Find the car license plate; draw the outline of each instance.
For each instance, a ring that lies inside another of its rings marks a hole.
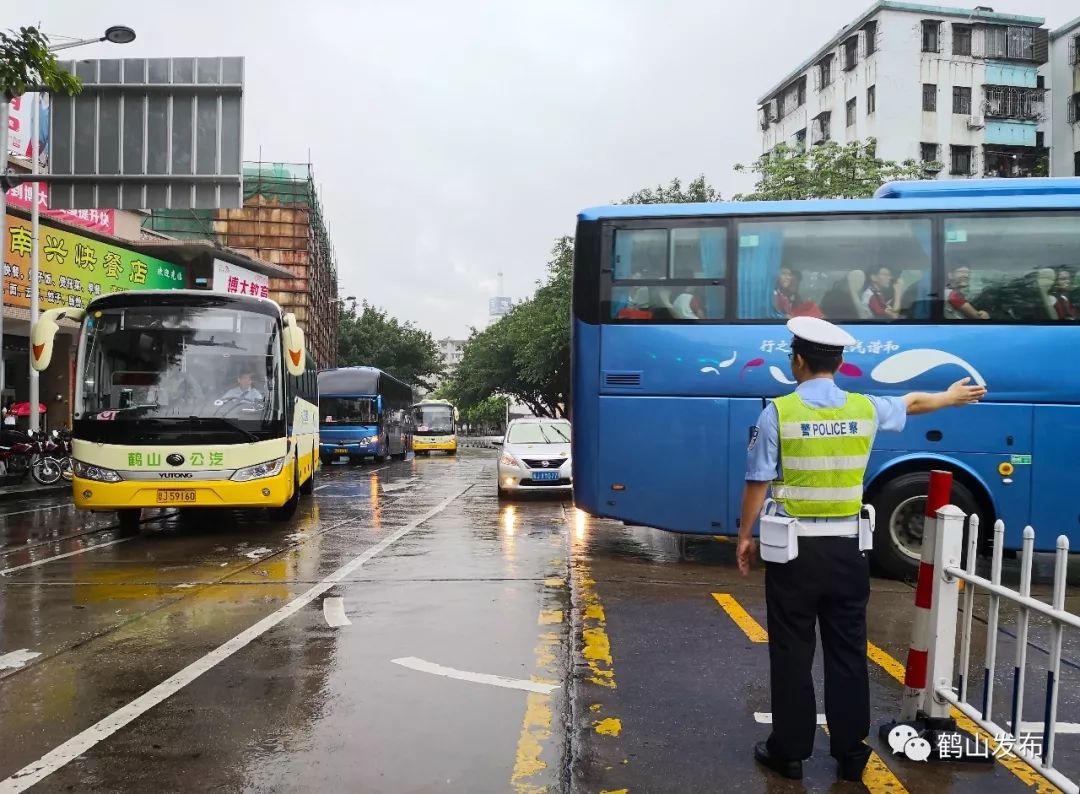
[[[158,490],[156,496],[156,502],[160,504],[194,503],[196,500],[196,490]]]
[[[335,454],[347,454],[348,452],[349,451],[345,448],[335,448],[334,451]]]
[[[531,478],[535,481],[553,481],[558,480],[559,475],[557,471],[534,471]]]

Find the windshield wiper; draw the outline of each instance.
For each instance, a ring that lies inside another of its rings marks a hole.
[[[537,425],[538,430],[544,439],[544,442],[550,444],[555,443],[551,441],[551,440],[544,431],[543,425]]]

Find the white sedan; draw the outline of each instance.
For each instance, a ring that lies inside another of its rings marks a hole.
[[[571,425],[567,420],[527,418],[514,420],[509,424],[504,439],[495,443],[502,448],[497,467],[498,495],[502,497],[525,492],[568,492],[572,490],[571,437]]]

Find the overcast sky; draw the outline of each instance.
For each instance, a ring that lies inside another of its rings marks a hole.
[[[498,271],[505,273],[505,293],[517,299],[530,294],[557,236],[572,233],[576,211],[620,199],[639,188],[703,173],[725,196],[749,186],[731,167],[757,154],[756,98],[871,4],[871,0],[671,0],[489,0],[340,0],[225,0],[164,3],[141,0],[28,0],[7,5],[3,27],[39,23],[48,34],[88,37],[114,23],[135,27],[139,38],[129,46],[95,45],[71,52],[81,57],[236,55],[246,56],[244,158],[304,162],[311,156],[338,258],[341,293],[368,300],[441,336],[465,337],[471,325],[483,326]],[[1052,29],[1078,14],[1075,0],[1011,0],[991,3],[997,10],[1044,16]]]

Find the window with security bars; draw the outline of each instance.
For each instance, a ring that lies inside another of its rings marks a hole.
[[[824,143],[831,139],[831,112],[823,112],[813,119],[812,130],[812,145],[816,145]]]
[[[939,145],[935,143],[930,143],[924,142],[920,144],[920,158],[922,162],[927,163],[937,162],[938,158]]]
[[[833,69],[832,69],[834,57],[830,55],[824,58],[816,64],[815,77],[816,87],[820,90],[830,86],[833,82]]]
[[[950,174],[961,176],[970,176],[972,173],[973,161],[973,146],[950,146]]]
[[[1069,64],[1074,65],[1078,64],[1078,50],[1080,50],[1080,34],[1071,38],[1069,42]]]
[[[876,112],[876,85],[870,85],[867,90],[867,114],[870,115]]]
[[[971,105],[972,90],[970,87],[956,86],[953,89],[953,114],[970,115],[972,104]]]
[[[1067,120],[1070,124],[1074,124],[1080,120],[1080,92],[1070,97],[1067,110]]]
[[[878,24],[875,20],[865,23],[863,30],[865,35],[865,53],[866,57],[873,55],[877,50],[877,40]]]
[[[857,116],[857,100],[853,98],[846,103],[846,126],[850,127],[855,125]]]
[[[843,70],[849,71],[855,68],[858,62],[858,36],[853,36],[844,41],[843,47]]]
[[[1010,86],[987,86],[985,90],[986,95],[985,112],[987,117],[1030,120],[1039,118],[1043,112],[1044,94],[1044,89],[1019,88]]]
[[[937,108],[937,84],[923,84],[922,101],[922,105],[923,111],[930,112],[936,112]]]
[[[986,58],[1003,58],[1019,60],[1034,60],[1034,28],[1027,27],[994,25],[985,27],[986,47]]]

